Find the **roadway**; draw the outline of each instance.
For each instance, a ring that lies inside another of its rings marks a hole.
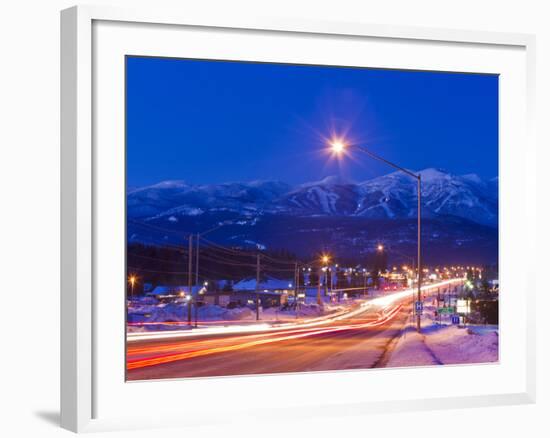
[[[200,330],[177,333],[163,333],[132,337],[127,344],[127,379],[132,380],[281,373],[311,371],[320,371],[371,368],[383,365],[386,352],[389,346],[410,318],[412,293],[403,291],[360,303],[343,312],[307,321],[266,326],[248,327],[244,330],[208,332]],[[426,287],[425,292],[436,289],[435,285]]]

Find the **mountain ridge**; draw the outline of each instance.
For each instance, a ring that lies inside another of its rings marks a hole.
[[[247,182],[232,182],[217,184],[190,184],[181,180],[170,180],[129,191],[127,195],[129,217],[147,220],[180,215],[199,215],[207,211],[229,211],[240,213],[244,217],[266,214],[281,214],[295,216],[354,216],[375,219],[391,219],[416,217],[417,188],[414,179],[400,172],[394,172],[356,183],[337,175],[329,175],[317,181],[294,185],[275,180],[258,180]],[[440,169],[428,168],[418,171],[422,179],[422,212],[424,217],[455,216],[481,224],[496,227],[498,220],[498,178],[484,179],[475,174],[455,175]]]

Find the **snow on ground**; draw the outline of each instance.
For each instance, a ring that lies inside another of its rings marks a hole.
[[[414,329],[408,327],[402,334],[394,348],[389,359],[384,366],[389,367],[399,367],[410,366],[429,365],[442,364],[425,345],[423,336],[413,331]]]
[[[133,303],[128,310],[128,332],[138,332],[168,330],[187,328],[186,322],[188,317],[186,305],[179,303],[139,304]],[[347,306],[338,304],[326,304],[322,307],[315,304],[305,304],[300,306],[298,313],[295,309],[282,310],[277,307],[268,308],[260,311],[260,320],[267,322],[282,322],[327,315],[347,308]],[[212,304],[208,304],[198,308],[197,320],[203,326],[216,323],[229,324],[233,322],[256,322],[256,310],[249,307],[239,307],[231,309]],[[195,321],[195,311],[193,307],[192,312],[192,321]]]
[[[131,326],[127,326],[127,332],[130,333],[139,333],[148,332],[147,328],[146,328],[142,326],[135,326],[129,325]]]
[[[499,343],[498,326],[462,326],[439,324],[426,316],[423,320],[422,332],[418,334],[412,325],[407,326],[402,332],[401,336],[389,354],[389,358],[386,363],[385,367],[395,367],[450,364],[487,363],[498,361],[498,347]]]
[[[316,304],[301,304],[297,312],[295,309],[282,310],[277,307],[273,307],[263,310],[262,315],[262,319],[269,320],[277,320],[281,321],[315,317],[326,315],[347,309],[349,306],[331,303],[325,303],[322,307]]]
[[[150,305],[133,305],[128,308],[128,321],[137,323],[146,322],[175,322],[187,320],[187,304],[169,303],[165,304],[161,303]],[[242,320],[252,317],[253,311],[247,307],[242,307],[230,309],[215,305],[206,305],[198,308],[198,320],[203,321],[230,320]],[[192,310],[192,316],[194,319],[194,307]]]

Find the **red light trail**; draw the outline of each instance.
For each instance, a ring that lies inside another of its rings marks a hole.
[[[127,359],[127,369],[129,370],[163,364],[174,362],[197,357],[219,353],[240,350],[266,344],[303,338],[313,336],[350,330],[355,330],[380,326],[392,320],[403,306],[399,304],[390,310],[384,309],[375,320],[359,323],[320,328],[293,329],[253,335],[235,336],[227,338],[182,343],[172,343],[162,347],[154,346],[128,349],[128,355],[142,356],[150,354],[152,356]],[[157,354],[177,351],[182,349],[186,349],[177,353],[167,354]],[[212,347],[208,347],[212,344],[216,345]],[[221,343],[228,345],[219,345]]]

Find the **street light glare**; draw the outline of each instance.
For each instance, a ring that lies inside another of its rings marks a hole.
[[[380,243],[377,247],[378,252],[379,251],[383,251],[384,250],[384,246],[381,244]]]
[[[330,146],[332,150],[332,152],[338,155],[342,154],[346,148],[346,144],[341,140],[339,139],[335,139],[330,141]]]
[[[343,142],[341,141],[335,141],[333,142],[332,143],[332,148],[335,153],[342,153],[345,148],[345,146]]]

